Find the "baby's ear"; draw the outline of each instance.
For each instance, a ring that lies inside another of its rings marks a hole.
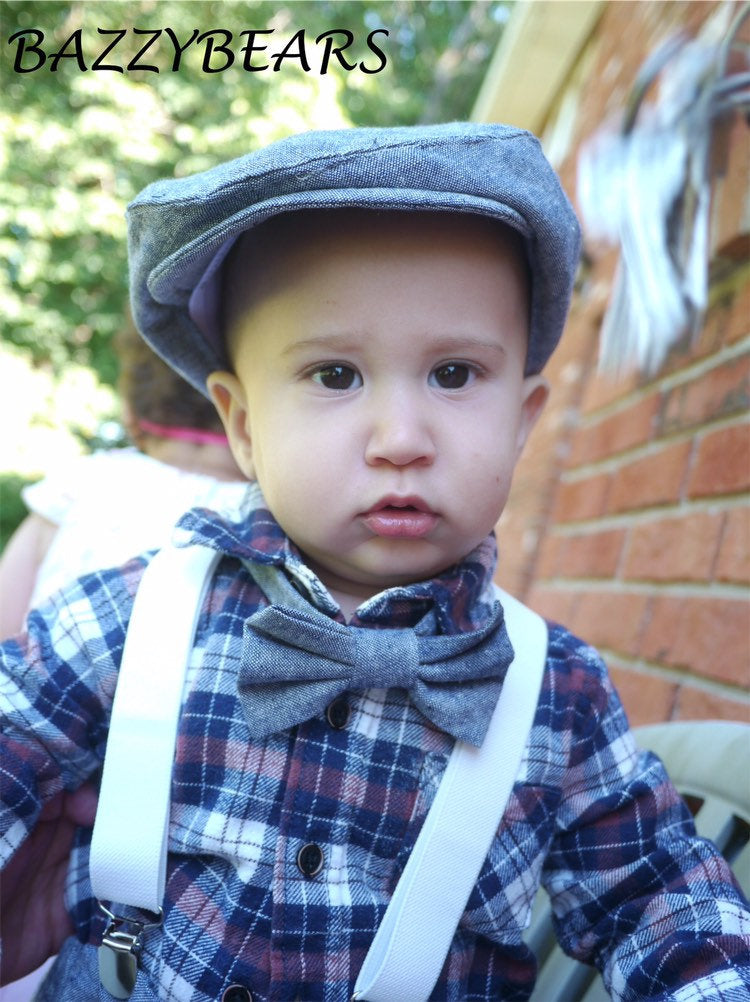
[[[522,398],[521,411],[517,442],[516,461],[519,458],[531,431],[538,419],[545,405],[549,395],[549,385],[544,377],[539,375],[524,378]]]
[[[255,479],[254,465],[252,455],[252,439],[249,423],[249,416],[245,391],[240,382],[234,374],[226,371],[215,371],[207,378],[207,388],[224,426],[232,453],[238,466],[249,480]]]

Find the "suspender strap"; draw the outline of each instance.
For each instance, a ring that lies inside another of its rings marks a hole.
[[[135,600],[126,639],[113,707],[96,821],[92,837],[90,872],[94,895],[101,900],[121,903],[159,913],[164,898],[172,769],[186,668],[205,591],[221,553],[206,547],[194,546],[187,548],[166,548],[155,555],[144,573]]]
[[[427,1001],[435,985],[456,930],[500,822],[518,771],[534,715],[546,659],[548,636],[544,620],[498,588],[515,657],[508,671],[489,729],[480,749],[457,741],[434,800],[356,982],[353,1000],[380,1002],[408,999],[412,1002]]]
[[[543,619],[498,588],[515,657],[510,666],[485,740],[479,749],[457,741],[428,815],[357,979],[353,998],[365,1002],[393,1002],[397,999],[427,1000],[436,982],[457,927],[500,822],[518,771],[533,718],[546,659],[547,633]],[[90,872],[96,898],[159,913],[164,898],[172,768],[186,669],[204,596],[220,554],[205,546],[160,550],[146,569],[135,599],[114,700],[98,810],[92,838]],[[128,990],[116,997],[128,998]]]

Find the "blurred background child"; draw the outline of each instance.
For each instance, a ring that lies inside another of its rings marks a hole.
[[[0,637],[10,636],[22,628],[27,611],[71,579],[92,570],[119,564],[133,555],[163,544],[181,513],[196,505],[230,513],[241,504],[247,484],[234,462],[214,405],[166,366],[128,324],[118,340],[123,425],[133,445],[97,451],[48,473],[43,479],[23,489],[22,497],[30,512],[9,541],[0,560]]]

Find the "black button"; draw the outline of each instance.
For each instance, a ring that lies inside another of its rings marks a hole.
[[[253,1002],[253,997],[250,991],[245,986],[234,984],[226,988],[222,996],[221,1002]]]
[[[301,848],[297,855],[296,862],[299,869],[302,874],[307,877],[314,877],[322,870],[324,858],[322,849],[316,843],[308,843]]]
[[[344,729],[347,725],[349,721],[351,713],[351,708],[348,701],[345,696],[340,696],[333,701],[326,709],[326,718],[331,727],[338,730]]]

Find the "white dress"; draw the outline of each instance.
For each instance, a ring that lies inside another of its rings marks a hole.
[[[119,565],[133,556],[168,543],[174,525],[184,512],[197,505],[228,514],[237,513],[248,490],[248,482],[219,481],[210,476],[184,471],[148,456],[133,448],[102,451],[85,456],[22,490],[22,497],[29,510],[60,526],[38,572],[30,604],[32,608],[70,580],[86,572]]]

